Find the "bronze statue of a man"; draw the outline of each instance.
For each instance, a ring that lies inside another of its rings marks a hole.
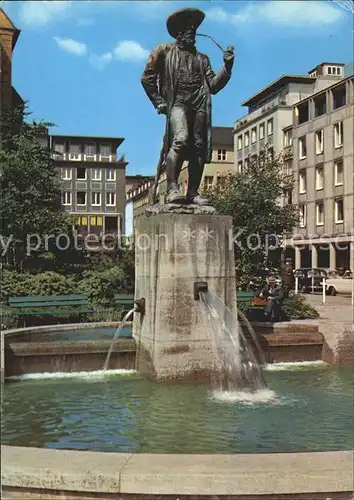
[[[209,199],[199,195],[198,191],[205,163],[211,162],[211,94],[216,94],[225,87],[230,78],[234,59],[233,48],[229,46],[224,52],[224,66],[216,76],[213,71],[208,57],[195,49],[196,31],[206,15],[198,9],[186,8],[171,14],[167,20],[167,31],[177,42],[159,44],[151,53],[141,79],[142,84],[147,94],[158,113],[166,115],[166,129],[156,183],[162,168],[166,168],[167,182],[167,203],[191,203],[199,205],[210,205]],[[184,160],[188,160],[188,188],[186,197],[181,194],[178,184],[178,179]]]

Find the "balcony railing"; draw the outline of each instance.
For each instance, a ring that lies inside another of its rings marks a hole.
[[[52,155],[53,159],[60,161],[73,161],[78,162],[76,161],[93,162],[113,162],[126,161],[121,157],[118,158],[116,154],[106,155],[97,154],[93,155],[70,153],[64,153],[54,152]]]

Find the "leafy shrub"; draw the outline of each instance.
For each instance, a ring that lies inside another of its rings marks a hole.
[[[315,319],[319,317],[318,311],[307,302],[306,298],[300,295],[293,295],[285,299],[283,303],[282,308],[286,316],[293,320],[302,319]]]
[[[3,304],[0,304],[0,330],[2,331],[17,327],[18,316],[13,313],[13,312],[10,308]]]
[[[28,273],[19,273],[15,271],[5,270],[3,271],[0,297],[2,302],[7,302],[9,297],[16,296],[45,295],[62,295],[75,293],[75,286],[73,280],[55,272],[48,272],[36,274],[33,275]]]
[[[83,278],[78,284],[78,292],[87,295],[90,301],[94,305],[99,305],[105,307],[114,307],[114,295],[125,290],[125,275],[122,269],[117,266],[115,266],[102,272],[94,271],[87,271],[83,273]]]

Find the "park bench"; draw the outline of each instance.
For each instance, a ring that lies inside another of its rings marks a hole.
[[[118,307],[122,309],[122,317],[131,309],[134,307],[134,295],[132,294],[116,294],[114,297],[114,301],[115,307]]]
[[[82,295],[60,295],[56,296],[33,296],[11,297],[9,298],[8,303],[9,307],[18,317],[39,316],[50,316],[54,317],[61,316],[77,316],[83,314],[93,313],[94,311],[90,305],[86,296]]]
[[[249,291],[237,291],[236,297],[237,299],[237,307],[243,310],[245,305],[247,306],[245,312],[248,319],[254,321],[265,321],[264,310],[264,305],[251,305],[251,301],[255,298],[255,292]]]

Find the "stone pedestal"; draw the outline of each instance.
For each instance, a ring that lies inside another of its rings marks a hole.
[[[144,297],[146,301],[146,315],[134,314],[133,334],[137,343],[137,370],[145,376],[154,380],[177,379],[209,379],[213,363],[211,332],[206,326],[202,311],[202,304],[194,298],[194,282],[207,281],[209,290],[218,295],[231,310],[236,312],[236,290],[232,236],[232,219],[228,216],[164,213],[138,218],[136,232],[136,282],[135,299]]]

